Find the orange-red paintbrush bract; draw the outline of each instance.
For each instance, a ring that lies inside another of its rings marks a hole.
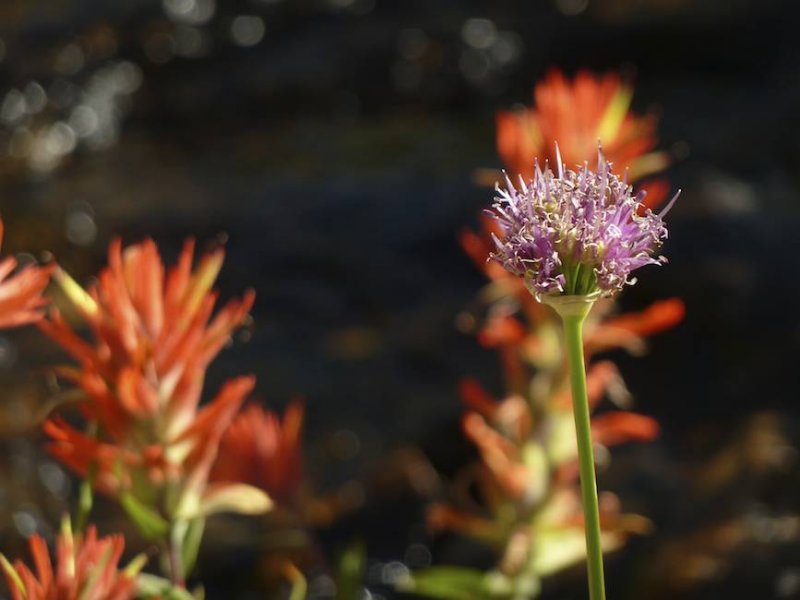
[[[4,257],[0,262],[0,328],[9,328],[36,322],[42,318],[47,301],[43,293],[48,284],[54,267],[50,265],[41,267],[31,265],[18,269],[18,261],[13,257]],[[0,220],[0,244],[2,243],[4,228],[3,222]]]
[[[90,526],[85,534],[73,535],[68,521],[65,521],[55,543],[55,562],[51,557],[44,539],[36,534],[30,537],[29,542],[34,568],[29,568],[24,562],[17,560],[12,564],[0,555],[0,559],[13,600],[129,600],[137,597],[136,575],[144,563],[144,556],[137,557],[123,570],[118,566],[126,543],[121,535],[99,537],[94,526]]]
[[[187,241],[174,268],[166,269],[154,241],[146,240],[123,249],[119,239],[110,245],[107,267],[101,271],[95,284],[86,291],[61,270],[55,276],[90,331],[87,341],[55,310],[38,325],[78,362],[78,366],[61,368],[58,373],[78,386],[87,398],[80,406],[86,420],[97,427],[96,435],[80,431],[56,416],[44,426],[51,440],[49,448],[53,455],[83,476],[91,474],[96,489],[114,495],[128,493],[150,502],[169,482],[180,490],[178,506],[196,508],[207,487],[207,479],[222,436],[255,383],[252,376],[239,377],[227,382],[213,400],[201,407],[200,403],[207,366],[228,341],[233,330],[244,322],[253,303],[255,293],[248,291],[241,300],[232,300],[215,313],[217,293],[211,289],[223,262],[223,250],[217,249],[202,256],[194,269],[194,241]]]

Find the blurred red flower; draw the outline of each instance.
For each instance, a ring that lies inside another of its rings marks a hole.
[[[294,401],[287,406],[282,419],[275,413],[252,403],[240,413],[225,433],[221,441],[218,455],[211,472],[211,481],[228,482],[233,481],[246,483],[263,490],[278,504],[284,506],[293,504],[303,487],[304,477],[301,437],[304,415],[304,406],[300,401]]]
[[[254,377],[240,377],[228,382],[211,402],[199,409],[206,368],[229,339],[233,330],[244,322],[255,298],[251,290],[240,300],[233,300],[213,315],[218,294],[211,289],[224,260],[221,248],[202,257],[193,271],[194,241],[186,242],[177,264],[167,271],[152,239],[123,249],[119,240],[113,241],[109,250],[109,266],[100,272],[97,283],[86,292],[62,270],[55,275],[75,309],[90,327],[92,342],[81,339],[55,308],[39,326],[79,362],[79,368],[62,367],[58,373],[80,386],[88,400],[79,405],[88,422],[98,424],[98,435],[83,433],[56,417],[44,426],[51,439],[50,452],[83,476],[91,474],[96,488],[114,496],[129,492],[142,501],[152,502],[168,482],[179,491],[175,511],[196,512],[207,487],[207,480],[221,437],[254,384]],[[220,489],[215,488],[216,502],[220,502]]]
[[[635,181],[666,168],[668,160],[664,153],[655,152],[657,119],[654,115],[639,116],[629,111],[634,88],[623,83],[617,74],[596,75],[582,70],[570,82],[561,71],[554,70],[535,86],[533,91],[534,107],[511,111],[499,111],[496,116],[496,142],[501,159],[513,175],[521,175],[527,179],[533,176],[534,158],[556,164],[555,147],[557,142],[564,163],[571,167],[596,160],[598,140],[601,142],[606,159],[613,164],[619,172],[629,168],[629,180]],[[666,186],[659,181],[649,184],[647,204],[654,207],[663,200],[667,192]]]
[[[74,536],[67,521],[55,542],[55,563],[53,563],[44,539],[38,535],[34,535],[28,540],[36,571],[33,571],[20,560],[15,561],[13,565],[1,554],[0,559],[13,600],[128,600],[136,597],[136,576],[144,563],[144,556],[137,557],[122,571],[118,565],[126,543],[121,535],[98,538],[95,527],[91,526],[84,535]]]
[[[5,257],[0,262],[0,328],[8,328],[32,323],[41,319],[43,315],[43,309],[47,302],[43,295],[44,290],[48,284],[54,266],[26,266],[14,273],[18,265],[18,261],[13,257]],[[4,229],[3,222],[0,220],[0,243],[2,243]]]

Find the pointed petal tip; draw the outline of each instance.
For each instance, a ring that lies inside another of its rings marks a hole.
[[[676,202],[682,191],[682,189],[678,189],[672,198],[660,213],[658,213],[659,218],[665,217],[672,208]]]
[[[563,179],[564,174],[563,169],[563,162],[558,143],[554,141],[558,173],[559,177]]]

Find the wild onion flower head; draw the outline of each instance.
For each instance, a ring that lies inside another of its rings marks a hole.
[[[621,179],[612,173],[611,166],[598,149],[598,171],[593,173],[586,164],[577,171],[564,168],[556,145],[557,172],[552,172],[548,165],[542,170],[537,159],[533,179],[527,183],[521,177],[518,190],[506,176],[506,189],[497,188],[497,195],[490,213],[499,223],[503,236],[494,236],[495,250],[490,256],[513,274],[523,277],[527,288],[538,298],[550,295],[612,295],[626,285],[636,283],[630,274],[644,265],[665,263],[666,259],[656,254],[667,234],[663,218],[678,197],[677,193],[661,213],[656,214],[642,204],[644,191],[635,195],[625,176]]]

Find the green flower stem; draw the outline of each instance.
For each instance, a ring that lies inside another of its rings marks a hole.
[[[577,436],[582,497],[585,520],[585,530],[587,551],[590,600],[605,600],[605,592],[599,509],[588,401],[582,337],[583,324],[591,302],[583,314],[567,314],[568,311],[561,312],[564,327],[566,351],[568,356],[573,403],[573,407]]]

